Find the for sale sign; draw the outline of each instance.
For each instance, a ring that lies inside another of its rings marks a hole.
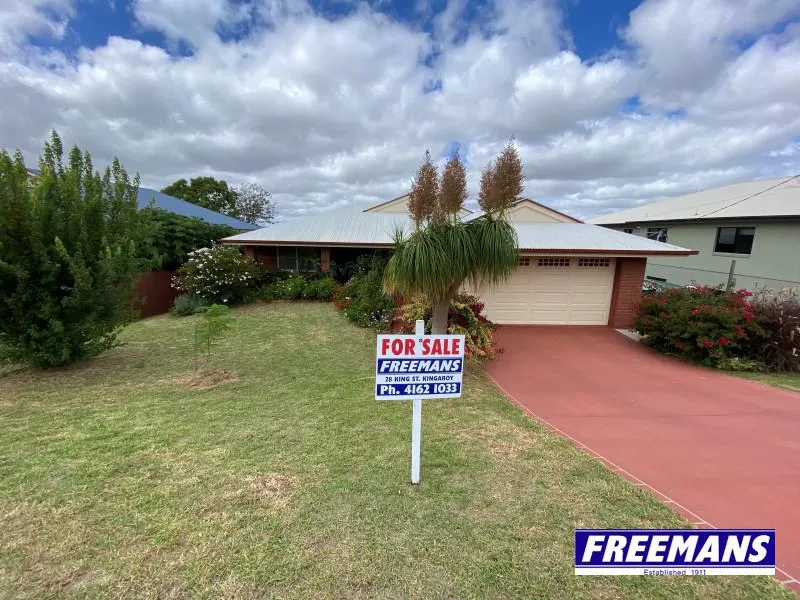
[[[377,342],[376,382],[376,400],[392,400],[454,398],[461,396],[465,340],[463,335],[378,335]]]

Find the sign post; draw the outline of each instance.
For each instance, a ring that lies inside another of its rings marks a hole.
[[[422,415],[422,399],[456,398],[461,396],[465,341],[464,335],[425,335],[423,320],[416,320],[416,334],[410,335],[379,335],[377,341],[376,380],[376,400],[412,400],[411,484],[418,484],[420,480],[420,458]]]

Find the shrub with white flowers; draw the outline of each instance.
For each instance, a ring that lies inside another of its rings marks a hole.
[[[251,258],[242,254],[237,246],[226,246],[214,243],[210,248],[201,248],[189,253],[189,259],[178,270],[173,278],[172,286],[185,294],[204,299],[211,303],[234,304],[241,302],[251,293],[258,280],[261,270],[260,266]]]

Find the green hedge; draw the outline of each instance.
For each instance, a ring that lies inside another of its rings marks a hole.
[[[382,280],[387,261],[385,257],[377,254],[373,256],[362,256],[356,263],[353,276],[345,285],[338,288],[334,297],[334,302],[337,307],[343,310],[345,315],[350,321],[359,326],[372,328],[384,331],[389,329],[394,315],[395,305],[394,301],[383,293]]]
[[[299,300],[332,301],[336,282],[330,277],[308,279],[303,274],[291,273],[284,277],[266,285],[262,292],[262,298],[269,301],[274,300]]]

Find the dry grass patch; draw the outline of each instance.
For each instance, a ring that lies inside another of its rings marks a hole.
[[[286,476],[276,473],[270,473],[262,475],[246,476],[244,480],[248,487],[249,496],[258,504],[273,509],[281,509],[287,506],[295,494],[298,486],[298,481],[296,477]]]
[[[538,435],[536,431],[513,423],[508,420],[494,415],[488,418],[472,423],[470,427],[456,431],[454,434],[456,438],[488,452],[494,456],[502,458],[517,458],[526,453],[532,451],[536,447]]]
[[[174,381],[190,389],[209,389],[219,385],[232,382],[238,380],[238,375],[233,371],[227,370],[213,369],[211,370],[204,370],[182,375],[174,378]]]

